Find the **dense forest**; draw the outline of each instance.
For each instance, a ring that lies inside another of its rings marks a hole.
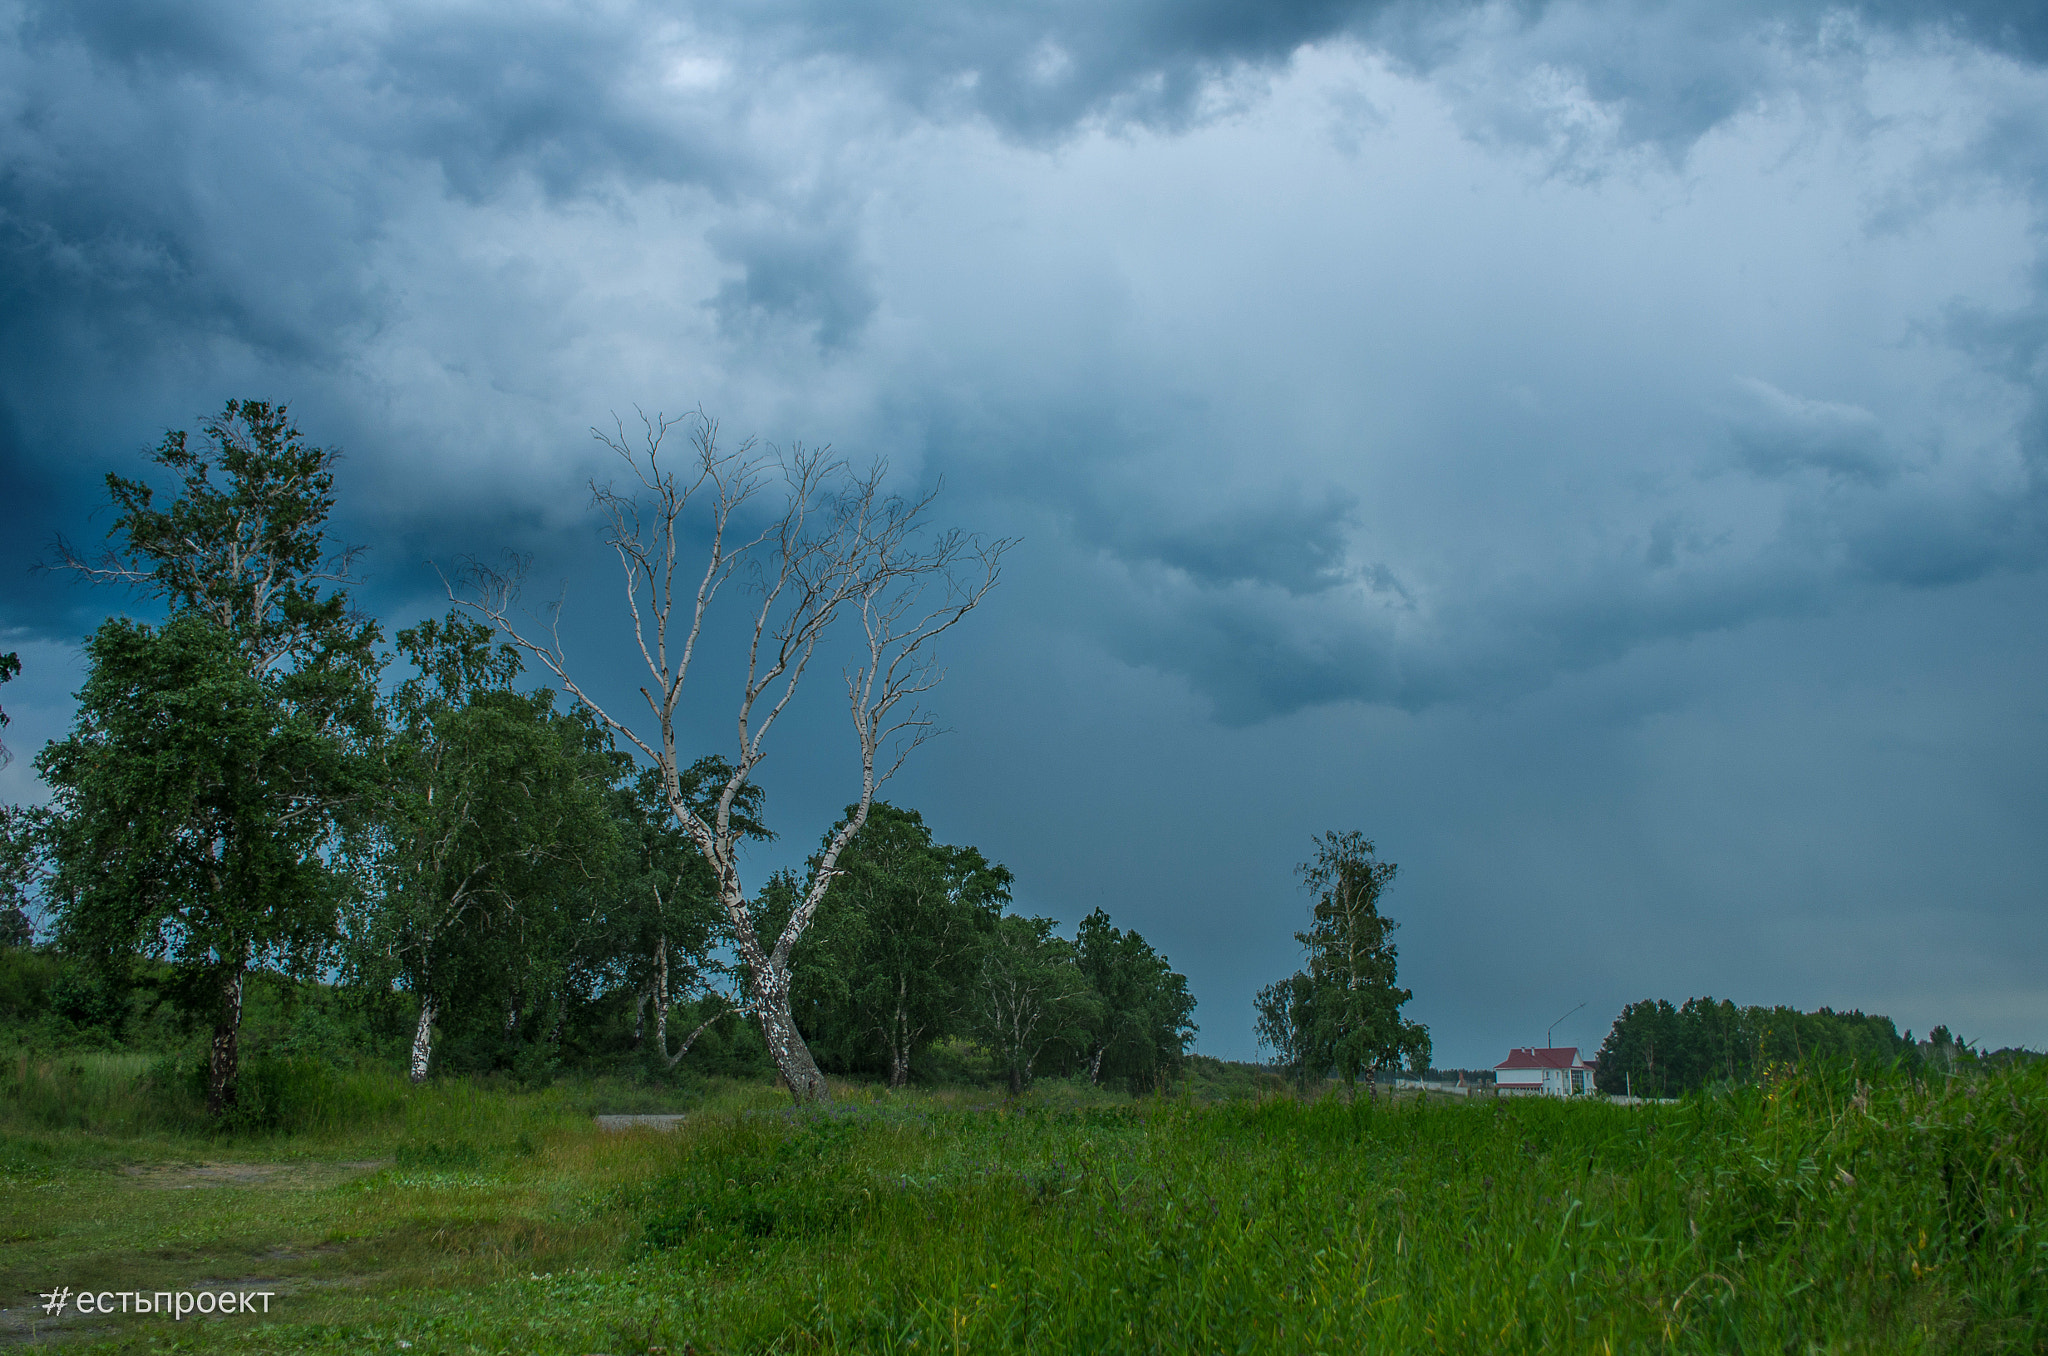
[[[33,756],[49,802],[0,811],[0,1017],[30,1044],[135,1046],[188,1057],[216,1115],[232,1111],[250,1060],[403,1060],[414,1077],[499,1070],[531,1082],[574,1067],[662,1079],[783,1068],[763,1037],[786,1012],[824,1070],[886,1081],[992,1079],[1016,1090],[1049,1073],[1143,1090],[1178,1066],[1195,1031],[1187,982],[1140,936],[1093,910],[1071,935],[1011,908],[1012,873],[973,847],[939,843],[918,812],[876,796],[875,754],[887,727],[863,728],[867,789],[806,862],[737,895],[738,846],[771,839],[765,794],[749,775],[769,713],[737,755],[633,757],[631,732],[552,684],[529,684],[526,650],[474,605],[385,634],[347,592],[353,555],[326,540],[335,454],[306,443],[281,406],[232,401],[196,440],[174,431],[155,452],[180,489],[164,506],[151,485],[110,475],[111,549],[91,558],[60,542],[61,568],[154,602],[162,620],[109,617],[86,641],[87,674],[71,731]],[[945,555],[902,558],[846,533],[847,504],[899,526],[910,518],[891,501],[831,499],[810,462],[801,488],[842,515],[829,536],[783,540],[781,562],[853,541],[836,568],[871,568],[849,596],[862,605]],[[815,647],[833,617],[812,604],[789,633]],[[703,467],[729,473],[705,441]]]
[[[1823,1008],[1808,1012],[1785,1006],[1738,1006],[1730,1001],[1697,996],[1676,1007],[1666,1000],[1644,1000],[1627,1006],[1617,1018],[1598,1053],[1598,1086],[1605,1093],[1670,1098],[1714,1086],[1751,1083],[1778,1073],[1811,1066],[1881,1070],[1897,1067],[1938,1072],[1986,1062],[1995,1064],[2039,1058],[2034,1052],[2015,1049],[1981,1053],[1940,1025],[1919,1042],[1909,1030],[1902,1035],[1889,1017]]]

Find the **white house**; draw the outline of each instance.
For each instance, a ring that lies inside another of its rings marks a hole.
[[[1595,1062],[1580,1060],[1578,1047],[1513,1049],[1506,1060],[1495,1066],[1496,1087],[1501,1094],[1568,1096],[1584,1095],[1594,1090]]]

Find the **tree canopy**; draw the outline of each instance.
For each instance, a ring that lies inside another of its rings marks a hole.
[[[1331,832],[1314,838],[1315,855],[1297,869],[1303,885],[1313,897],[1309,930],[1295,934],[1306,954],[1306,968],[1262,990],[1255,1000],[1258,1035],[1302,1081],[1334,1075],[1353,1085],[1361,1074],[1369,1080],[1382,1068],[1406,1062],[1416,1070],[1428,1066],[1431,1044],[1427,1028],[1400,1015],[1413,993],[1397,985],[1397,950],[1390,937],[1399,924],[1379,913],[1379,898],[1398,872],[1396,865],[1376,859],[1374,844],[1359,832]]]

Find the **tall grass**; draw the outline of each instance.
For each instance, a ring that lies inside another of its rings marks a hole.
[[[379,1257],[405,1251],[417,1279],[351,1303],[337,1290],[323,1319],[239,1329],[239,1348],[285,1352],[383,1350],[642,1351],[1045,1352],[2039,1352],[2048,1349],[2048,1070],[2038,1066],[1931,1080],[1810,1072],[1662,1107],[1529,1099],[1470,1104],[1272,1097],[1232,1102],[1083,1100],[1077,1088],[1009,1100],[854,1089],[823,1111],[797,1112],[765,1083],[707,1087],[679,1133],[604,1135],[587,1118],[630,1090],[587,1084],[532,1090],[453,1080],[410,1089],[388,1074],[398,1109],[324,1142],[329,1155],[391,1157],[392,1168],[294,1206]],[[100,1074],[52,1072],[113,1117],[150,1070],[109,1064]],[[440,1271],[421,1260],[442,1247],[468,1251]],[[156,1339],[138,1326],[126,1350]]]
[[[78,1052],[53,1054],[24,1048],[0,1055],[0,1124],[12,1131],[81,1131],[118,1135],[191,1132],[204,1127],[204,1101],[192,1095],[177,1064],[154,1055],[125,1052]]]
[[[651,1257],[631,1280],[653,1325],[704,1350],[812,1346],[854,1351],[2039,1351],[2048,1340],[2048,1234],[2040,1174],[2048,1165],[2048,1080],[2039,1069],[1937,1083],[1810,1074],[1673,1107],[1633,1108],[1532,1099],[1479,1106],[1276,1101],[1209,1107],[1169,1103],[1120,1112],[857,1114],[804,1119],[736,1117],[703,1128],[683,1147],[678,1167],[636,1200]],[[563,1284],[598,1301],[611,1281],[578,1279]]]

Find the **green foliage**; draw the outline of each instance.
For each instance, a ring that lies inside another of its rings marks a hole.
[[[53,992],[65,968],[63,960],[53,953],[20,946],[0,948],[0,1026],[14,1028],[36,1021],[49,1011]]]
[[[192,1132],[206,1127],[203,1078],[195,1084],[188,1063],[133,1052],[46,1051],[23,1047],[0,1059],[0,1113],[9,1129],[43,1131],[84,1131],[96,1134],[133,1135],[155,1132]]]
[[[1051,919],[1007,915],[998,919],[981,954],[969,1032],[987,1048],[1014,1096],[1027,1088],[1047,1057],[1078,1056],[1090,1030],[1099,1022],[1098,1000],[1077,963],[1076,945],[1054,934]]]
[[[892,1086],[903,1086],[928,1047],[961,1031],[972,999],[977,965],[998,917],[1009,900],[1012,874],[974,848],[936,844],[918,812],[875,801],[861,829],[847,845],[795,968],[793,1004],[806,1038],[826,1068],[882,1074]]]
[[[344,1071],[323,1060],[279,1054],[262,1054],[247,1060],[243,1069],[239,1096],[233,1108],[221,1119],[221,1129],[245,1133],[293,1134],[332,1131],[388,1119],[400,1113],[403,1103],[394,1082],[381,1070]],[[207,1069],[204,1061],[190,1067],[189,1084],[195,1095],[204,1096]]]
[[[58,939],[65,949],[99,969],[102,987],[118,990],[137,955],[166,959],[176,975],[175,993],[187,1011],[210,1019],[216,1030],[213,1103],[220,1110],[233,1102],[243,975],[257,963],[306,972],[326,953],[346,879],[332,867],[338,840],[335,809],[360,788],[359,770],[323,696],[332,674],[251,672],[231,635],[197,612],[177,612],[161,629],[112,618],[88,642],[89,672],[72,734],[39,754],[36,768],[55,793],[50,820]]]
[[[391,697],[374,861],[375,887],[349,925],[349,972],[362,985],[399,984],[414,997],[417,1024],[413,1076],[426,1077],[435,1029],[447,1029],[458,1068],[517,1063],[528,1078],[546,1077],[558,1055],[556,1040],[522,1041],[524,1020],[556,1026],[572,997],[568,983],[620,865],[621,845],[614,792],[625,767],[583,713],[559,714],[548,688],[522,695],[509,687],[521,667],[512,647],[493,644],[491,629],[453,614],[400,632],[396,642],[416,670]]]
[[[1193,1021],[1195,1002],[1185,979],[1136,932],[1113,928],[1107,913],[1098,907],[1076,927],[1076,961],[1095,994],[1088,1013],[1092,1020],[1086,1039],[1090,1081],[1121,1080],[1136,1094],[1177,1070],[1198,1027]]]
[[[167,435],[155,459],[182,479],[182,494],[161,511],[148,484],[108,476],[126,551],[90,565],[63,547],[66,565],[89,577],[128,584],[171,608],[161,628],[110,618],[87,643],[88,673],[73,732],[37,757],[37,770],[55,794],[46,837],[57,868],[45,884],[65,947],[118,974],[137,954],[166,957],[179,971],[185,1004],[213,1020],[209,1103],[222,1114],[236,1098],[242,976],[255,963],[305,970],[322,958],[333,935],[343,882],[335,868],[347,819],[367,799],[363,745],[376,734],[377,626],[351,615],[340,582],[348,561],[323,559],[334,453],[306,445],[282,407],[231,401],[195,449],[181,431]]]
[[[1316,857],[1298,868],[1303,884],[1315,898],[1310,929],[1295,935],[1307,954],[1307,968],[1262,990],[1255,1000],[1258,1036],[1303,1083],[1333,1073],[1353,1085],[1362,1074],[1370,1081],[1379,1069],[1405,1061],[1418,1072],[1429,1065],[1431,1045],[1427,1027],[1401,1017],[1400,1009],[1413,995],[1397,985],[1397,950],[1390,937],[1399,924],[1379,913],[1378,900],[1397,872],[1395,864],[1376,860],[1374,845],[1359,832],[1332,832],[1315,837]]]
[[[52,814],[46,806],[0,805],[0,934],[0,945],[25,946],[34,940],[33,914],[40,913],[56,866],[52,856]]]
[[[1627,1090],[1646,1096],[1675,1096],[1719,1083],[1747,1083],[1778,1069],[1813,1063],[1879,1069],[1901,1062],[1916,1064],[1920,1056],[1909,1036],[1901,1037],[1889,1018],[1822,1008],[1809,1013],[1786,1007],[1738,1007],[1729,1001],[1700,996],[1675,1009],[1667,1000],[1647,1000],[1627,1006],[1615,1021],[1597,1056],[1600,1090],[1614,1095]]]
[[[282,405],[234,400],[202,425],[202,446],[194,446],[184,431],[168,431],[153,458],[181,479],[181,494],[167,509],[157,509],[151,485],[108,474],[109,495],[119,513],[109,534],[125,538],[130,553],[89,567],[66,550],[67,563],[102,578],[138,585],[176,610],[196,612],[236,639],[256,672],[287,659],[301,663],[318,654],[368,644],[376,628],[350,619],[346,593],[327,587],[344,579],[353,551],[328,559],[324,525],[334,505],[332,469],[339,452],[308,445]]]
[[[532,1283],[496,1313],[455,1320],[422,1305],[400,1330],[423,1351],[502,1344],[506,1335],[596,1349],[604,1323],[654,1323],[671,1349],[1062,1351],[1301,1350],[1597,1351],[1872,1350],[2029,1353],[2048,1337],[2048,1260],[2035,1245],[2048,1205],[2036,1165],[2048,1156],[2048,1077],[2038,1068],[1929,1083],[1806,1075],[1665,1109],[1529,1100],[1475,1105],[1272,1100],[1207,1107],[1164,1104],[1142,1114],[1022,1109],[1010,1114],[886,1109],[797,1124],[757,1117],[703,1124],[685,1144],[686,1167],[639,1205],[646,1240],[672,1251],[628,1270]]]
[[[334,842],[317,804],[345,774],[318,718],[298,711],[240,663],[233,638],[196,613],[178,613],[161,630],[116,618],[102,625],[86,646],[90,668],[73,734],[38,755],[37,769],[56,792],[59,934],[68,950],[117,964],[133,954],[161,955],[192,969],[240,968],[266,953],[302,968],[318,957],[330,935],[336,893],[321,853]]]
[[[348,1130],[238,1136],[232,1159],[173,1137],[123,1143],[174,1160],[113,1173],[102,1134],[32,1130],[5,1089],[18,1065],[0,1060],[0,1264],[24,1286],[54,1269],[102,1284],[176,1286],[182,1274],[265,1258],[263,1275],[305,1275],[281,1313],[205,1330],[118,1316],[93,1336],[123,1352],[196,1341],[254,1352],[675,1351],[1676,1351],[2037,1352],[2048,1340],[2048,1194],[2036,1166],[2048,1157],[2048,1069],[2036,1064],[1924,1079],[1897,1073],[1864,1080],[1814,1069],[1664,1107],[1537,1099],[1478,1102],[1244,1100],[1074,1104],[1071,1084],[976,1109],[954,1094],[877,1093],[819,1114],[790,1114],[767,1085],[719,1088],[673,1133],[606,1134],[586,1119],[601,1091],[448,1080],[417,1089],[386,1077],[403,1110]],[[269,1185],[185,1177],[196,1159],[276,1173]]]

